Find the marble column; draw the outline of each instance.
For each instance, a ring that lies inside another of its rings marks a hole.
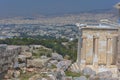
[[[112,56],[113,60],[112,58],[112,64],[115,65],[117,61],[118,54],[117,50],[118,52],[118,36],[113,36],[112,39],[112,48],[113,58]]]
[[[79,27],[78,35],[79,33],[78,38],[78,43],[77,56],[77,61],[76,61],[78,64],[79,66],[81,63],[81,54],[82,42],[82,28]]]
[[[81,58],[81,62],[82,64],[86,64],[86,43],[87,45],[86,41],[86,37],[84,36],[82,36],[82,51]]]
[[[81,46],[80,45],[81,41],[79,36],[78,38],[78,43],[77,56],[77,61],[76,61],[79,65],[81,61]]]
[[[107,46],[106,51],[107,52],[106,55],[107,53],[106,58],[106,64],[107,66],[111,65],[111,60],[112,48],[112,44],[111,37],[109,35],[107,38],[107,44],[106,48]]]
[[[96,66],[98,65],[98,39],[100,39],[96,36],[94,36],[93,39],[94,39],[93,42],[93,49],[94,47],[93,52],[93,65]]]

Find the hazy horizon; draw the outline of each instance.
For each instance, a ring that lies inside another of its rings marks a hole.
[[[1,10],[0,14],[0,18],[8,17],[21,16],[26,16],[41,15],[39,14],[44,15],[52,15],[63,14],[76,13],[84,11],[88,11],[98,9],[108,9],[113,8],[113,7],[116,3],[120,1],[120,0],[112,0],[108,2],[108,0],[88,0],[90,1],[86,0],[75,0],[77,1],[69,0],[0,0],[0,10]]]

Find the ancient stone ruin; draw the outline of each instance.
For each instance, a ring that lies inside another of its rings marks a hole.
[[[19,53],[21,52],[21,48],[18,46],[14,46],[10,45],[12,46],[8,46],[5,44],[1,44],[0,47],[0,77],[2,74],[3,73],[9,69],[7,68],[13,68],[17,67],[17,61],[16,61]]]
[[[96,71],[96,73],[107,71],[111,71],[114,75],[111,76],[116,76],[118,71],[117,65],[116,65],[118,54],[118,44],[117,46],[118,42],[118,28],[113,27],[109,26],[105,25],[107,26],[98,25],[100,26],[89,26],[87,25],[85,26],[80,29],[81,31],[81,35],[78,37],[80,38],[78,42],[78,51],[79,51],[77,55],[77,62],[72,65],[72,69],[77,70],[75,69],[79,70],[83,70],[85,67],[89,67],[95,71]]]

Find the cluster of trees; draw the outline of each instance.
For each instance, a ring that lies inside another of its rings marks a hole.
[[[45,39],[47,38],[22,38],[17,37],[13,38],[9,38],[4,40],[0,40],[0,44],[16,45],[30,45],[34,44],[38,45],[42,45],[48,48],[50,48],[54,51],[52,52],[56,52],[64,56],[68,55],[69,57],[70,55],[70,60],[71,58],[74,62],[76,60],[77,52],[77,46],[76,48],[77,44],[77,40],[71,41],[66,40],[68,39],[63,39],[49,38]],[[68,44],[65,45],[61,44],[64,42]]]

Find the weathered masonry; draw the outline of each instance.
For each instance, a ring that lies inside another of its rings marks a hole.
[[[16,65],[14,65],[17,59],[18,55],[21,51],[21,47],[17,46],[8,46],[4,44],[3,44],[1,45],[0,46],[0,73],[4,72],[4,71],[8,70],[9,67],[13,67]]]
[[[79,54],[80,58],[81,61],[80,62],[81,64],[90,65],[98,66],[99,65],[104,65],[108,66],[110,65],[114,65],[116,64],[117,50],[117,43],[118,29],[116,28],[106,27],[94,26],[96,27],[92,26],[86,26],[88,27],[83,27],[81,31],[82,35],[81,37],[82,39],[81,46],[80,50],[81,48],[80,56]]]
[[[117,62],[117,65],[120,73],[120,29],[119,27],[118,36],[118,49],[117,47],[118,51],[118,55],[117,60],[118,58]]]

